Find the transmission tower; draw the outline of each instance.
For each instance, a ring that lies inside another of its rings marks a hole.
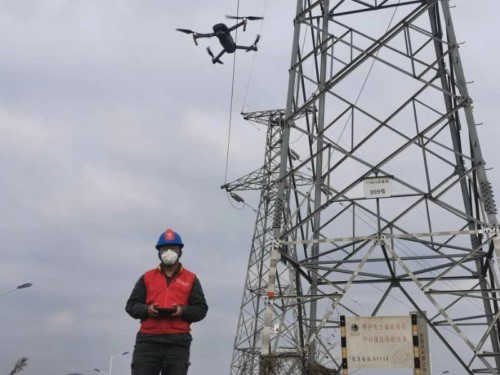
[[[499,275],[497,259],[500,254],[499,232],[494,199],[487,176],[448,0],[297,0],[286,109],[245,114],[246,119],[268,125],[264,165],[248,175],[223,187],[239,200],[236,191],[253,190],[261,191],[231,366],[231,374],[337,374],[341,368],[340,315],[361,316],[405,315],[415,310],[427,322],[433,365],[453,366],[451,374],[500,374]]]

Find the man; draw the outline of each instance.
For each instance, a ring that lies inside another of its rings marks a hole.
[[[141,320],[141,326],[136,338],[136,342],[132,362],[132,375],[156,375],[160,374],[165,375],[187,375],[189,364],[190,345],[192,340],[190,332],[190,324],[202,320],[206,315],[208,308],[200,282],[195,274],[183,267],[179,260],[182,255],[183,243],[180,235],[171,229],[167,229],[160,237],[156,246],[161,263],[157,268],[147,271],[137,282],[126,304],[126,312],[134,318]]]

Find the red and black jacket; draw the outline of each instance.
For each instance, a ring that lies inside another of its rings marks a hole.
[[[171,308],[177,305],[182,306],[188,305],[188,301],[192,288],[195,277],[195,274],[182,267],[169,283],[166,282],[166,278],[159,266],[158,268],[149,271],[144,274],[144,282],[146,289],[146,305],[157,304],[163,308]],[[155,334],[172,333],[183,333],[190,332],[190,323],[180,318],[174,318],[156,319],[150,318],[142,321],[140,331],[143,333]]]
[[[183,333],[189,333],[191,323],[202,320],[206,315],[208,308],[201,285],[195,274],[179,265],[180,269],[171,278],[167,278],[163,273],[160,266],[145,273],[137,282],[126,305],[126,310],[133,318],[141,319],[141,324],[140,333],[156,335]],[[150,318],[148,312],[148,305],[156,303],[161,307],[173,307],[173,305],[181,305],[183,309],[182,317],[176,318]]]

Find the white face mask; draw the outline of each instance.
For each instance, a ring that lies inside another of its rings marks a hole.
[[[171,249],[169,249],[161,253],[160,257],[162,261],[165,265],[172,265],[176,263],[178,259],[178,254],[173,250]]]

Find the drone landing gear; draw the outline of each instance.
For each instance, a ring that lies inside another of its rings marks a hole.
[[[210,48],[211,47],[207,47],[207,51],[208,53],[212,58],[212,62],[213,64],[220,63],[218,64],[223,64],[223,63],[220,59],[220,58],[225,52],[225,50],[221,51],[221,53],[220,53],[215,57],[213,53]]]

